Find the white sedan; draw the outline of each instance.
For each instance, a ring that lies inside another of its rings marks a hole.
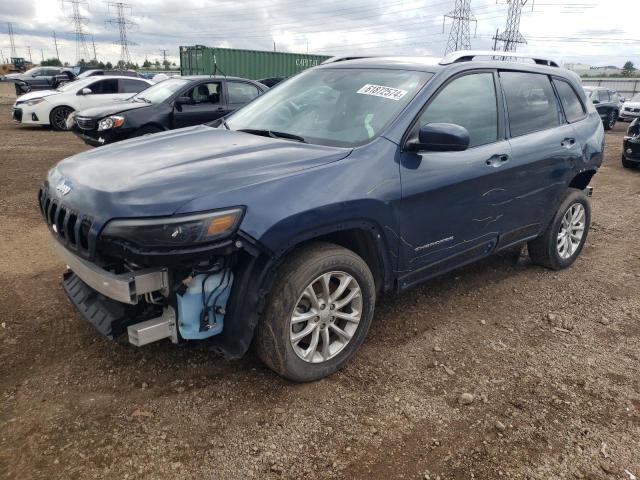
[[[26,125],[49,125],[56,130],[67,130],[66,119],[72,112],[97,106],[116,101],[122,101],[154,84],[146,79],[121,76],[94,76],[68,83],[55,90],[46,90],[31,92],[19,97],[14,104],[12,110],[12,118],[19,123]]]
[[[640,94],[635,94],[631,99],[626,101],[623,103],[619,113],[619,119],[631,121],[635,119],[640,117]]]

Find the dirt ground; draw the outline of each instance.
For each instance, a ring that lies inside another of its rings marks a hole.
[[[619,161],[625,123],[607,135],[607,159],[594,181],[593,226],[581,258],[570,269],[557,273],[531,265],[526,257],[510,253],[496,256],[395,297],[381,298],[370,334],[358,355],[344,370],[322,381],[303,385],[286,382],[261,365],[254,355],[232,362],[213,357],[205,343],[180,348],[165,342],[141,348],[104,339],[72,309],[59,284],[64,266],[52,253],[46,229],[36,208],[36,192],[48,169],[61,159],[87,148],[71,134],[16,126],[9,120],[10,94],[0,97],[0,477],[14,479],[165,479],[317,478],[426,479],[640,479],[640,171],[623,170]],[[457,402],[463,392],[475,396],[470,406]]]

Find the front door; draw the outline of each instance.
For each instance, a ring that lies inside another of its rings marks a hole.
[[[190,103],[179,105],[174,107],[173,118],[174,128],[179,128],[202,124],[215,120],[223,116],[226,112],[224,106],[224,99],[222,93],[221,82],[217,81],[212,81],[199,84],[189,89],[180,96],[190,98]]]
[[[118,79],[104,79],[100,80],[97,80],[86,87],[91,90],[91,94],[79,95],[77,99],[79,106],[78,110],[89,108],[110,102],[115,100],[128,98],[127,97],[131,95],[119,92]]]
[[[497,73],[490,71],[477,71],[456,77],[444,86],[427,105],[413,128],[412,135],[422,126],[431,123],[452,123],[466,127],[470,136],[469,149],[461,152],[401,152],[400,157],[402,196],[398,209],[400,228],[400,264],[402,271],[400,287],[405,288],[426,278],[469,262],[488,254],[495,248],[501,229],[508,192],[505,188],[513,179],[511,168],[512,156],[509,143],[504,137],[504,121],[502,103],[496,93]]]

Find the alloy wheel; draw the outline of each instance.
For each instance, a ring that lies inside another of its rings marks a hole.
[[[568,208],[563,217],[557,239],[557,250],[561,259],[568,259],[576,252],[580,245],[584,234],[586,214],[584,206],[580,203],[574,203]]]
[[[351,340],[355,334],[361,318],[363,302],[361,289],[354,277],[345,272],[339,271],[332,271],[321,275],[312,281],[304,290],[297,302],[290,319],[290,343],[297,356],[306,362],[319,363],[327,361],[333,358],[341,352]]]
[[[64,108],[59,108],[54,111],[53,118],[54,127],[59,130],[67,130],[66,120],[69,115],[72,111],[72,109],[62,107]]]

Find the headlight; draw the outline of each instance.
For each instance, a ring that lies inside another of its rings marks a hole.
[[[101,131],[120,127],[124,122],[124,117],[116,115],[110,116],[102,119],[98,122],[98,126],[97,131]]]
[[[185,246],[210,242],[231,235],[237,228],[244,212],[243,208],[233,208],[206,213],[181,216],[141,219],[126,219],[109,221],[102,233],[103,238],[114,238],[129,241],[141,246],[152,247],[162,247]]]
[[[33,106],[38,104],[44,101],[44,98],[34,98],[36,99],[28,100],[25,103],[24,101],[24,105],[29,106]]]

